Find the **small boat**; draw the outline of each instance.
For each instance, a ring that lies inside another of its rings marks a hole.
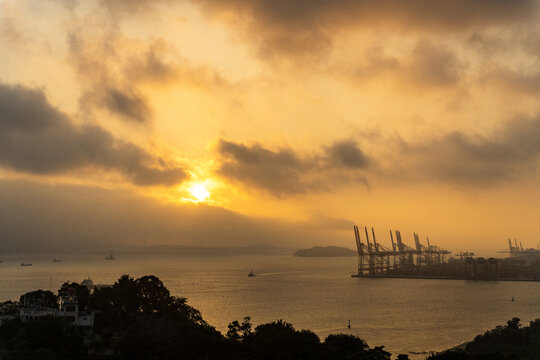
[[[22,267],[25,266],[32,266],[32,263],[27,263],[21,262],[20,266]]]
[[[105,260],[114,260],[116,259],[112,251],[111,251],[108,256],[105,257]]]
[[[252,269],[251,271],[248,275],[248,277],[253,277],[257,275],[253,272],[253,271]]]
[[[61,262],[62,260],[58,258],[54,258],[53,261],[55,263]]]

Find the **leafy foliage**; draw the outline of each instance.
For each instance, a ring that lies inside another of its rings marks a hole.
[[[332,334],[327,337],[324,342],[325,348],[326,346],[326,351],[330,354],[329,359],[350,359],[361,358],[359,357],[354,357],[366,352],[369,348],[366,342],[359,338],[352,335],[340,334]]]
[[[91,296],[90,298],[90,293],[89,289],[85,286],[74,282],[65,282],[58,291],[58,297],[64,297],[69,295],[73,295],[77,296],[78,301],[80,309],[90,306]]]
[[[45,307],[57,307],[57,296],[50,291],[45,291],[40,289],[40,290],[33,291],[20,296],[19,302],[22,304],[27,304],[28,306]]]
[[[236,320],[232,322],[228,325],[228,330],[226,336],[229,340],[236,341],[241,341],[248,338],[252,333],[252,327],[251,320],[249,316],[246,317],[245,316],[241,324]]]
[[[5,302],[0,302],[0,315],[9,315],[16,314],[18,310],[19,304],[18,302],[10,301],[3,301]]]
[[[64,321],[60,318],[51,316],[45,316],[38,319],[27,322],[22,322],[18,319],[7,323],[0,328],[0,348],[7,350],[7,355],[4,359],[19,359],[23,360],[38,359],[77,359],[81,358],[84,352],[83,338],[76,327]]]
[[[537,359],[540,352],[540,319],[530,323],[529,327],[521,327],[520,318],[513,318],[507,322],[504,326],[499,325],[493,329],[486,332],[482,335],[478,335],[474,340],[466,345],[465,351],[461,350],[448,351],[428,357],[429,360],[445,360],[464,359],[481,360],[488,359],[492,360],[515,359]]]
[[[256,350],[255,359],[317,359],[321,349],[320,341],[317,335],[308,330],[304,330],[296,331],[292,324],[280,320],[260,325],[255,328],[255,332],[251,335],[252,339],[251,346]]]
[[[88,307],[95,311],[96,318],[92,336],[58,317],[46,316],[32,321],[22,322],[17,318],[0,326],[0,359],[55,359],[62,360],[86,358],[88,353],[94,353],[93,358],[99,358],[100,351],[112,359],[186,359],[303,360],[391,360],[391,355],[381,346],[370,348],[365,341],[353,335],[341,334],[331,334],[321,342],[318,336],[310,330],[296,330],[291,323],[279,320],[253,327],[249,316],[241,321],[231,321],[225,337],[204,321],[200,312],[188,304],[185,298],[172,296],[159,278],[151,275],[136,279],[124,274],[112,286],[95,289],[91,294],[85,286],[75,283],[64,283],[56,295],[49,291],[37,290],[21,296],[20,302],[31,306],[56,307],[59,297],[76,294],[81,308]],[[535,359],[540,352],[540,320],[533,322],[527,327],[521,327],[519,318],[513,318],[504,326],[499,326],[477,337],[467,346],[465,351],[449,351],[427,357],[431,360]],[[10,314],[16,312],[18,304],[13,302],[0,303],[0,312]],[[407,355],[400,355],[397,359],[407,359]]]

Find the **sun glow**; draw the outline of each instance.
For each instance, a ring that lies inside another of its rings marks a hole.
[[[198,201],[203,201],[209,197],[210,195],[204,183],[198,183],[200,184],[195,184],[191,186],[189,190],[192,196]]]

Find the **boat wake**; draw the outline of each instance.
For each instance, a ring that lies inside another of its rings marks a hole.
[[[258,276],[267,276],[269,275],[282,274],[286,272],[271,272],[273,273],[268,273],[258,274]]]

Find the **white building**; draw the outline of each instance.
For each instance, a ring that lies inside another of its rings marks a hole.
[[[94,312],[85,310],[80,310],[77,297],[74,293],[62,297],[58,308],[44,307],[25,304],[19,308],[19,315],[22,321],[29,321],[44,316],[59,316],[65,318],[75,325],[83,327],[93,327],[94,323]]]

